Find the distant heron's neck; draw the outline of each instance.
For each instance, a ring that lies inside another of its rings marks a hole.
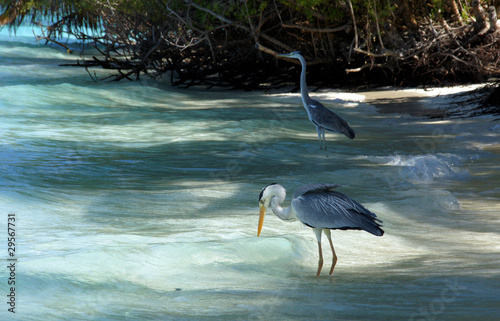
[[[308,100],[310,100],[306,83],[306,63],[304,58],[303,57],[299,57],[302,67],[302,70],[300,80],[301,93],[302,99],[304,106],[307,106]]]

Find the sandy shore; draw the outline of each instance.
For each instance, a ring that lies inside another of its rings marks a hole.
[[[407,115],[426,118],[434,116],[437,118],[450,111],[449,110],[462,102],[470,103],[474,90],[485,86],[485,84],[477,84],[475,85],[444,87],[421,89],[412,88],[410,89],[396,89],[392,87],[380,88],[373,90],[350,92],[335,90],[322,90],[310,93],[311,98],[316,99],[323,103],[327,107],[335,110],[335,104],[341,103],[346,107],[356,108],[359,104],[364,104],[374,106],[377,112],[383,114],[394,114]],[[500,155],[500,145],[497,138],[500,131],[500,124],[490,121],[496,119],[494,116],[488,115],[480,116],[486,119],[486,123],[482,120],[472,121],[478,125],[478,131],[482,130],[481,127],[486,126],[491,133],[488,142],[475,146],[479,149],[495,153]],[[282,93],[273,95],[293,96],[300,100],[300,93]],[[476,106],[471,105],[463,105],[472,108]]]
[[[357,92],[365,97],[364,102],[375,106],[380,113],[395,113],[408,114],[414,116],[438,116],[442,115],[444,109],[458,99],[457,95],[467,93],[485,85],[483,83],[478,85],[460,86],[423,89],[406,89],[396,90],[392,88],[373,90],[375,91]]]
[[[350,92],[335,90],[321,90],[310,93],[311,98],[316,99],[324,103],[328,108],[330,104],[340,103],[353,102],[353,107],[360,103],[364,103],[375,106],[378,112],[384,114],[396,113],[401,114],[408,114],[412,116],[441,116],[446,109],[453,104],[467,99],[467,95],[458,98],[459,95],[468,93],[486,85],[484,84],[476,84],[476,85],[441,87],[421,89],[414,88],[406,89],[396,89],[392,87],[379,88],[372,90]],[[280,93],[272,93],[272,95],[296,96],[300,97],[300,93],[291,94],[282,92]]]

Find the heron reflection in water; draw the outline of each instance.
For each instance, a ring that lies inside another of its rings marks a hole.
[[[323,259],[321,243],[322,231],[327,236],[333,255],[332,265],[329,274],[332,275],[337,259],[331,237],[330,229],[353,230],[363,230],[377,236],[382,236],[384,233],[379,223],[383,223],[375,215],[360,204],[342,193],[332,190],[340,185],[326,184],[315,184],[305,185],[297,189],[291,202],[291,206],[285,209],[280,206],[286,198],[286,191],[281,185],[274,183],[265,187],[261,192],[259,196],[260,213],[257,236],[260,236],[267,207],[271,206],[274,213],[281,219],[287,221],[294,221],[298,220],[309,227],[313,228],[318,243],[319,253],[317,276],[319,276],[323,265]]]
[[[302,101],[311,122],[315,125],[320,143],[320,149],[326,149],[325,131],[341,133],[351,139],[354,139],[355,133],[353,129],[349,126],[347,122],[338,115],[325,107],[319,102],[310,98],[308,94],[308,91],[306,83],[306,63],[304,57],[297,51],[286,54],[278,54],[277,57],[280,57],[297,59],[301,62],[302,68],[300,79],[300,84]]]

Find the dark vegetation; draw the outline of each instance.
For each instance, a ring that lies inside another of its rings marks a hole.
[[[116,71],[109,78],[116,80],[150,77],[168,77],[173,85],[190,87],[196,85],[249,89],[276,87],[288,83],[297,83],[300,69],[293,65],[296,61],[278,61],[274,56],[278,53],[300,50],[308,62],[308,81],[310,86],[376,86],[380,85],[417,86],[484,82],[500,75],[500,26],[497,26],[496,7],[500,1],[468,0],[271,0],[264,1],[246,0],[79,0],[59,1],[0,0],[0,24],[15,29],[23,20],[41,26],[40,39],[64,45],[59,38],[64,33],[69,33],[97,49],[99,54],[83,55],[77,64],[90,69],[99,67]],[[42,25],[42,19],[53,21],[51,25]]]

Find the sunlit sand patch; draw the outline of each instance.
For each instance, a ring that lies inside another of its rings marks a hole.
[[[375,106],[380,113],[394,113],[409,114],[413,116],[427,116],[431,115],[438,116],[444,112],[439,109],[450,103],[450,98],[454,95],[471,91],[478,88],[483,85],[472,85],[468,86],[440,87],[424,89],[415,89],[417,88],[396,90],[390,88],[380,89],[358,93],[365,96],[365,102]]]

